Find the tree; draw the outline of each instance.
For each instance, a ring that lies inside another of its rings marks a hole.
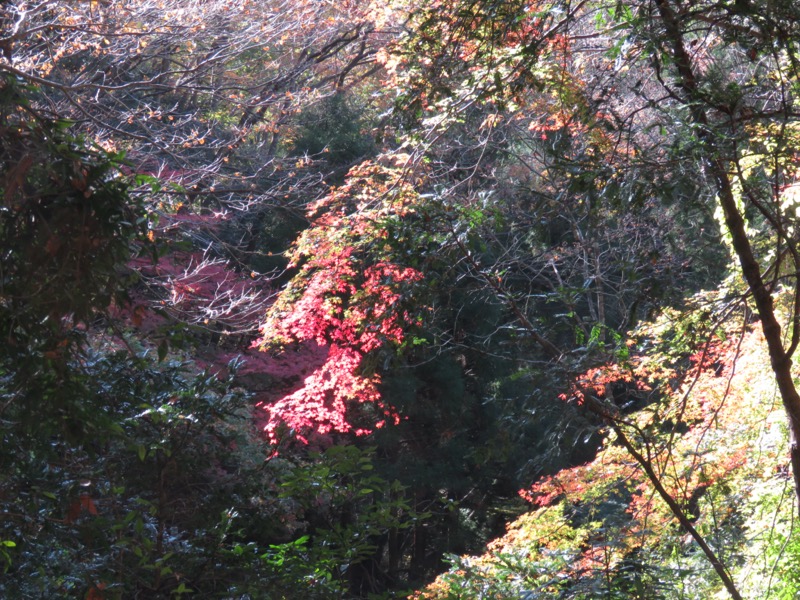
[[[134,239],[143,235],[146,221],[141,205],[128,196],[128,185],[120,173],[122,156],[106,151],[73,132],[72,124],[37,108],[35,101],[41,99],[41,90],[5,76],[0,83],[0,127],[3,133],[0,154],[3,171],[2,210],[0,218],[3,264],[0,311],[4,343],[0,358],[0,367],[9,381],[8,398],[3,408],[6,420],[22,419],[29,426],[53,425],[60,417],[67,427],[82,427],[81,419],[74,411],[87,415],[69,393],[57,394],[59,386],[70,387],[65,365],[76,356],[84,340],[85,326],[104,313],[111,303],[124,298],[125,265],[132,255]]]
[[[2,560],[9,573],[2,590],[11,595],[112,597],[146,594],[157,598],[184,594],[285,593],[302,582],[316,582],[316,598],[381,590],[382,583],[367,583],[375,539],[404,527],[406,515],[400,487],[369,473],[371,459],[354,448],[313,457],[302,452],[262,465],[271,452],[263,436],[253,431],[247,396],[234,387],[235,363],[224,368],[225,374],[205,372],[180,350],[204,342],[197,329],[238,334],[255,332],[266,295],[253,266],[270,262],[260,246],[265,230],[298,227],[297,217],[328,173],[322,162],[291,155],[288,137],[301,107],[366,78],[383,34],[355,6],[245,3],[83,3],[5,3],[2,70],[3,263],[0,320],[6,340],[0,362],[4,450]],[[275,489],[296,480],[297,497],[280,496]],[[383,266],[371,273],[379,292]],[[200,515],[185,509],[199,504],[210,508]],[[36,565],[47,564],[50,571],[36,575]]]
[[[708,30],[719,39],[743,42],[733,36],[743,27],[749,40],[755,46],[745,49],[747,61],[762,62],[767,78],[751,63],[742,60],[742,50],[734,51],[737,68],[724,78],[722,70],[725,58],[709,50],[710,69],[704,78],[699,72],[698,61],[686,51],[694,24],[666,0],[655,3],[663,30],[663,49],[670,59],[675,87],[674,100],[688,111],[691,127],[695,132],[698,158],[708,170],[742,274],[754,301],[768,347],[777,385],[787,414],[790,433],[790,453],[797,497],[800,504],[800,400],[791,370],[792,358],[800,340],[800,286],[794,276],[800,263],[793,235],[794,224],[792,188],[796,161],[797,115],[790,102],[800,74],[795,40],[798,11],[788,3],[781,3],[762,12],[748,3],[727,7],[722,16],[734,15],[734,22],[722,20],[719,29]],[[788,318],[789,342],[785,344],[773,297],[779,285],[788,282],[796,291]],[[748,235],[747,208],[758,213],[761,227],[770,243],[775,245],[774,256],[758,253],[758,240]],[[716,7],[710,6],[691,14],[700,24],[718,16]],[[754,145],[742,136],[762,131],[765,139]],[[773,48],[758,47],[769,40],[775,44]],[[721,95],[716,91],[721,83],[724,87]]]
[[[452,11],[435,2],[412,13],[412,34],[395,48],[391,64],[401,94],[402,125],[407,131],[400,162],[423,197],[431,199],[427,213],[439,215],[428,228],[453,250],[458,266],[506,305],[509,317],[540,347],[541,355],[573,369],[607,359],[614,345],[618,358],[625,356],[622,344],[609,344],[608,326],[622,328],[636,320],[640,301],[656,306],[663,295],[653,279],[667,283],[682,275],[696,284],[708,280],[697,258],[720,255],[719,250],[699,248],[695,231],[718,243],[713,204],[717,202],[770,345],[778,385],[794,429],[796,396],[790,374],[790,358],[796,346],[794,335],[784,348],[772,296],[795,273],[792,210],[796,117],[790,100],[796,84],[793,7],[781,4],[760,10],[717,4],[684,7],[664,1],[652,4],[542,3],[528,6],[492,1],[465,4]],[[535,194],[530,213],[550,228],[514,228],[523,221],[498,191],[522,170]],[[594,405],[597,416],[626,440],[615,409]],[[707,554],[734,597],[739,593],[709,547]],[[557,301],[559,318],[554,319],[536,297]],[[651,467],[633,444],[628,449],[646,471]],[[565,334],[572,329],[586,345],[580,351]],[[750,141],[757,130],[767,140],[763,145]],[[796,311],[791,309],[790,328],[797,331]],[[634,211],[635,216],[620,219],[620,210]],[[658,473],[652,471],[651,483],[659,489]],[[527,126],[527,139],[520,134],[519,122]],[[684,509],[676,502],[673,507],[679,519]],[[681,231],[687,220],[697,229]],[[558,332],[558,320],[571,326]],[[415,165],[426,164],[422,178]],[[660,227],[647,227],[656,218]]]
[[[327,174],[321,165],[290,155],[292,131],[303,108],[361,84],[377,69],[373,57],[393,34],[391,17],[368,6],[340,2],[336,7],[298,2],[214,2],[202,4],[143,0],[122,5],[115,3],[5,3],[3,17],[11,24],[0,42],[9,51],[0,65],[1,71],[43,88],[52,113],[72,121],[89,138],[111,152],[124,153],[131,172],[141,176],[136,195],[148,198],[152,232],[191,242],[210,261],[226,261],[235,269],[257,273],[282,270],[286,262],[276,258],[303,224],[304,205],[320,194],[319,187]],[[256,321],[209,319],[202,308],[187,315],[177,305],[173,313],[215,333],[255,333]],[[169,280],[150,271],[143,275],[157,299]],[[170,216],[177,211],[204,212],[207,219],[175,219]],[[241,311],[264,310],[263,295]],[[197,268],[198,257],[190,255],[183,269]]]
[[[609,96],[605,87],[593,87],[591,79],[577,90],[577,101],[591,98],[592,110],[612,116],[604,120],[622,143],[613,157],[633,173],[637,163],[656,160],[664,154],[648,143],[646,133],[656,127],[664,134],[672,133],[684,156],[667,155],[673,168],[696,174],[716,197],[767,338],[776,378],[788,415],[792,434],[791,451],[794,473],[800,472],[796,457],[796,394],[790,372],[790,358],[796,346],[794,333],[784,347],[772,297],[794,267],[782,268],[785,263],[793,264],[792,214],[786,212],[792,201],[783,194],[793,178],[795,116],[787,100],[796,81],[792,25],[796,20],[792,7],[781,5],[753,11],[715,5],[683,7],[664,1],[651,6],[635,5],[606,8],[613,21],[604,21],[603,7],[592,5],[590,10],[600,10],[600,24],[620,24],[629,36],[608,50],[618,63],[610,77],[598,66],[588,75],[630,92],[623,100]],[[580,52],[591,54],[591,47],[578,36],[573,43],[565,33],[564,63],[572,66],[561,86],[561,107],[571,99],[572,108],[560,122],[579,127],[586,118],[571,96],[562,96],[582,73],[574,57]],[[579,6],[549,29],[549,33],[570,28],[584,34],[590,32]],[[765,152],[743,137],[744,132],[764,129],[771,151]],[[545,37],[528,43],[537,46],[536,66],[540,73]],[[776,48],[765,52],[756,40],[776,39]],[[796,330],[797,314],[793,307],[788,320],[791,331]],[[750,37],[747,49],[737,47],[745,30]],[[604,190],[619,193],[617,186],[603,185]],[[738,596],[731,582],[727,583],[729,591]],[[766,253],[764,242],[776,249]],[[596,41],[599,36],[590,33],[586,38]],[[564,156],[564,145],[555,151]],[[511,77],[509,87],[520,80]],[[639,79],[630,85],[631,75]]]
[[[687,532],[706,543],[690,518],[692,496],[675,490],[705,488],[690,477],[677,489],[657,463],[666,433],[630,412],[657,402],[633,367],[630,329],[700,288],[723,280],[729,252],[738,257],[745,282],[727,280],[735,299],[754,300],[794,435],[800,403],[791,378],[791,358],[800,340],[796,275],[797,79],[797,10],[788,2],[524,2],[487,0],[378,8],[371,3],[141,1],[125,3],[10,2],[3,5],[0,70],[3,76],[4,260],[1,316],[6,337],[24,339],[5,349],[3,383],[15,410],[46,414],[64,382],[73,382],[66,432],[84,440],[97,405],[83,400],[114,371],[80,353],[92,344],[126,346],[132,360],[161,382],[168,361],[193,344],[223,372],[228,353],[250,342],[273,353],[312,347],[320,360],[292,386],[262,402],[274,460],[299,465],[294,487],[317,486],[328,459],[311,449],[377,446],[375,465],[398,474],[408,491],[388,487],[355,510],[314,511],[314,493],[306,503],[308,531],[321,539],[337,528],[311,524],[332,516],[349,536],[352,524],[380,521],[354,555],[315,553],[322,574],[334,559],[366,567],[319,592],[365,594],[404,580],[421,580],[436,567],[439,552],[473,547],[492,530],[492,518],[473,515],[502,510],[516,487],[593,458],[604,435],[614,435]],[[277,562],[319,549],[284,530],[249,539]],[[184,411],[170,408],[170,395],[193,378],[165,378],[146,420],[168,412],[165,427],[180,439]],[[382,503],[427,516],[406,529],[383,520]],[[709,330],[701,313],[675,361],[689,360]],[[733,596],[738,593],[712,543],[702,548]],[[187,522],[158,499],[156,530]],[[344,456],[346,488],[364,478],[358,458]],[[119,275],[124,273],[137,282],[126,305]],[[22,402],[32,380],[45,386],[30,393],[48,402]],[[120,419],[140,419],[121,408],[98,431]],[[795,298],[785,308],[774,300],[787,287]],[[40,283],[65,293],[32,295]],[[32,265],[42,278],[27,282],[21,274]],[[223,423],[211,415],[197,436]],[[791,442],[795,476],[800,472],[800,453]],[[172,463],[156,448],[159,473]],[[574,382],[605,381],[574,391]],[[156,481],[157,496],[173,493]]]

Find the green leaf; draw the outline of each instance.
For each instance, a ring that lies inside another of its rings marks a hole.
[[[194,591],[192,589],[187,587],[185,583],[181,583],[174,591],[174,593],[178,594],[191,593]]]

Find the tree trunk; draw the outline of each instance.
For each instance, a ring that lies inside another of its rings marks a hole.
[[[800,397],[791,373],[792,359],[783,344],[781,327],[776,315],[771,291],[765,283],[762,269],[755,256],[747,234],[745,222],[736,202],[730,177],[709,126],[709,121],[698,86],[691,57],[686,50],[678,19],[668,0],[654,0],[666,31],[666,40],[670,46],[677,74],[677,84],[686,96],[684,100],[689,106],[694,123],[698,126],[708,172],[713,176],[728,230],[746,282],[754,299],[768,348],[771,364],[783,405],[787,414],[790,437],[790,456],[795,486],[796,501],[800,507],[800,419]]]

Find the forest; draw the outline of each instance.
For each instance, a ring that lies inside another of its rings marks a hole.
[[[494,599],[787,600],[800,597],[800,373],[793,363],[800,339],[800,3],[787,0],[9,0],[0,6],[0,597],[11,599]]]

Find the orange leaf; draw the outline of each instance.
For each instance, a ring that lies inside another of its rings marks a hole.
[[[85,600],[104,600],[106,598],[102,591],[106,588],[106,583],[102,582],[95,586],[93,585],[88,591]]]

